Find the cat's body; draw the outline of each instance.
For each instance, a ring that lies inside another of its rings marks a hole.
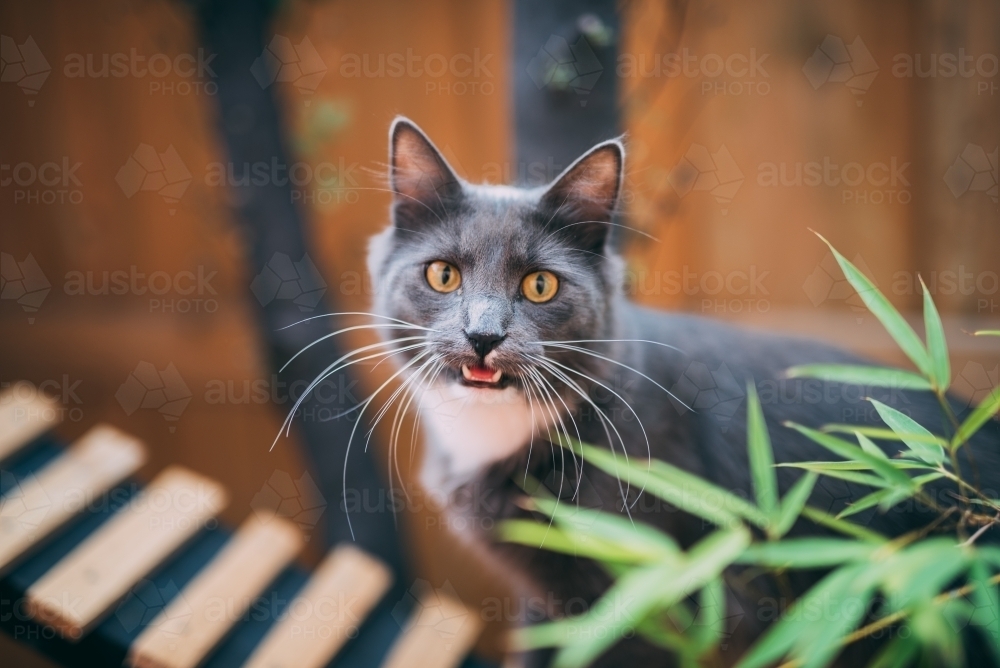
[[[418,391],[427,449],[422,478],[426,486],[452,494],[453,512],[471,516],[469,526],[488,527],[503,519],[530,516],[518,503],[526,473],[568,503],[622,513],[624,491],[632,518],[664,529],[686,548],[713,528],[587,465],[581,470],[568,451],[548,443],[546,433],[555,428],[641,461],[648,457],[669,462],[744,496],[751,497],[745,426],[747,382],[757,386],[777,462],[834,459],[826,450],[782,425],[786,420],[815,427],[831,423],[882,425],[866,397],[876,397],[937,430],[940,410],[932,394],[786,379],[784,370],[803,363],[867,363],[848,354],[814,342],[747,332],[706,319],[662,313],[630,304],[621,294],[621,263],[608,246],[607,235],[621,177],[621,145],[602,144],[565,172],[548,190],[472,187],[457,179],[424,136],[406,121],[397,121],[392,130],[394,225],[373,242],[369,266],[382,280],[376,305],[378,313],[414,325],[400,334],[423,338],[407,356]],[[552,618],[594,603],[611,581],[596,563],[549,551],[493,542],[485,532],[473,537],[514,574],[525,596],[540,596]],[[730,664],[788,604],[787,593],[770,580],[760,577],[745,585],[728,587],[731,638],[722,661]],[[868,511],[858,521],[891,536],[926,525],[935,516],[911,504],[884,514]],[[985,490],[1000,490],[1000,429],[991,423],[972,445]],[[620,643],[600,660],[600,666],[670,665],[669,654],[634,639]],[[823,477],[808,503],[835,513],[870,489]],[[540,269],[559,279],[556,295],[538,303],[528,294]],[[802,473],[796,468],[777,469],[782,495]],[[815,579],[806,574],[784,584],[799,593]],[[800,520],[791,534],[822,533],[816,526]],[[545,652],[524,658],[528,664],[544,665]],[[861,643],[850,651],[864,654],[872,649]]]
[[[602,381],[616,388],[629,405],[607,393],[599,406],[614,420],[632,457],[646,458],[646,436],[653,458],[669,462],[746,498],[753,498],[747,455],[745,382],[754,382],[762,402],[776,462],[827,461],[838,457],[783,425],[784,420],[812,426],[839,423],[885,426],[865,397],[872,396],[921,420],[932,430],[941,411],[932,394],[787,379],[783,370],[802,363],[871,363],[836,349],[811,341],[746,331],[703,318],[669,314],[623,304],[621,338],[649,340],[676,346],[683,353],[648,343],[625,343],[619,349],[619,360],[640,371],[696,408],[689,412],[650,381],[620,368]],[[592,468],[585,468],[578,498],[574,499],[577,479],[571,462],[553,461],[548,447],[535,448],[529,462],[525,450],[492,466],[454,495],[463,512],[477,515],[468,526],[491,526],[502,519],[528,516],[515,502],[522,492],[514,480],[527,471],[556,495],[565,469],[564,502],[622,513],[618,481]],[[532,595],[554,596],[555,601],[594,601],[612,582],[599,565],[548,551],[498,543],[494,548],[543,587]],[[725,665],[731,664],[790,603],[790,597],[772,579],[758,578],[742,589],[729,585],[729,638],[721,655]],[[685,549],[715,528],[690,515],[678,511],[646,494],[629,510],[632,518],[668,531]],[[919,504],[905,503],[886,513],[868,510],[851,519],[889,537],[927,526],[937,515]],[[831,478],[822,478],[810,498],[809,505],[835,514],[873,490]],[[995,424],[972,445],[985,489],[1000,490],[1000,441]],[[637,640],[620,644],[601,661],[602,666],[671,665],[667,655]],[[605,430],[593,415],[575,415],[583,440],[607,445]],[[797,468],[778,468],[777,475],[782,496],[803,473]],[[873,647],[861,645],[841,657],[839,666],[859,665]],[[811,522],[799,521],[791,536],[826,533]],[[797,595],[816,579],[799,575],[790,584]],[[940,487],[938,499],[949,506],[953,501]],[[534,656],[535,665],[546,665],[547,652]],[[634,410],[639,420],[623,418]],[[880,443],[891,455],[897,448]],[[556,609],[555,616],[565,615],[566,609]],[[485,533],[479,537],[486,543],[491,537]]]

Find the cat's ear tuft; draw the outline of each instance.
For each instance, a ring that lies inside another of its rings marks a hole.
[[[441,154],[425,134],[410,119],[400,116],[393,121],[390,130],[390,183],[394,194],[393,211],[394,222],[399,226],[409,227],[425,220],[439,220],[449,204],[454,202],[461,194],[460,181]]]
[[[589,248],[603,246],[611,226],[609,225],[617,207],[623,175],[624,161],[624,147],[620,141],[612,140],[597,145],[566,169],[546,191],[541,200],[540,208],[551,224],[565,229],[567,233]]]

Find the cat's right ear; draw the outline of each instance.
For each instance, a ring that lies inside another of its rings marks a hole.
[[[393,223],[398,227],[406,229],[418,229],[421,225],[441,219],[447,210],[462,195],[461,182],[438,150],[422,131],[411,121],[404,117],[397,117],[390,127],[390,182],[393,193]]]

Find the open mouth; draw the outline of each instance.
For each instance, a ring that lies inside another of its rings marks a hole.
[[[499,385],[503,375],[500,369],[495,370],[485,366],[477,365],[471,366],[464,364],[461,367],[463,379],[469,384],[487,387]]]

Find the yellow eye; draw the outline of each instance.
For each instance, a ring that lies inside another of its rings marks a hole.
[[[555,295],[558,289],[558,279],[554,274],[548,271],[538,271],[528,274],[522,281],[521,287],[524,295],[529,301],[536,303],[544,303],[550,301]]]
[[[461,283],[461,276],[459,270],[451,264],[443,261],[434,261],[427,266],[426,273],[426,278],[429,285],[435,290],[442,293],[450,293],[457,289]]]

